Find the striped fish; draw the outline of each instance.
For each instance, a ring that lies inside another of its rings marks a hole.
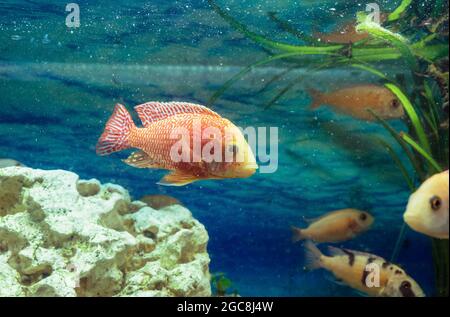
[[[252,176],[258,167],[252,151],[240,130],[232,123],[215,112],[201,105],[179,102],[162,103],[158,102],[150,102],[134,107],[143,124],[142,128],[136,127],[129,113],[123,105],[116,105],[114,112],[107,123],[104,131],[97,144],[96,149],[98,155],[105,155],[131,148],[139,149],[123,162],[137,168],[147,168],[164,169],[172,171],[157,184],[175,186],[182,186],[198,180],[234,178],[244,178]],[[226,155],[240,158],[231,161],[226,159]],[[185,159],[174,159],[174,155],[184,155]]]
[[[324,255],[311,241],[305,242],[306,258],[306,263],[305,268],[312,270],[322,268],[330,272],[340,281],[358,291],[370,296],[397,297],[425,297],[424,293],[418,284],[402,269],[398,266],[389,262],[378,256],[367,253],[330,247],[330,256]]]

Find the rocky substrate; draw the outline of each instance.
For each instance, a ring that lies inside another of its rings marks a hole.
[[[189,210],[179,205],[175,205],[156,211],[140,201],[132,201],[124,188],[111,184],[101,184],[96,180],[80,180],[76,174],[62,170],[46,171],[20,167],[0,168],[0,296],[210,296],[209,256],[206,250],[208,235],[203,225],[193,218]]]

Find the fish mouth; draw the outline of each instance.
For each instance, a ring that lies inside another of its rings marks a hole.
[[[241,167],[237,173],[237,177],[244,178],[246,178],[252,176],[256,171],[259,167],[256,163],[247,163]]]
[[[419,232],[422,232],[424,228],[423,227],[421,224],[420,218],[416,216],[409,213],[405,213],[403,217],[405,223],[406,223],[413,229]]]
[[[259,169],[259,167],[257,163],[249,163],[244,166],[244,170],[252,170],[257,171],[255,170]]]

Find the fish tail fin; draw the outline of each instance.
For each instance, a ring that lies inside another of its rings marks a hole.
[[[323,93],[315,89],[311,88],[307,89],[307,90],[312,99],[312,101],[309,107],[311,111],[319,107],[323,102]]]
[[[308,270],[313,270],[318,269],[322,267],[322,263],[321,259],[323,255],[321,252],[314,243],[310,241],[306,241],[304,245],[305,249],[305,268]]]
[[[298,242],[302,240],[305,240],[306,237],[304,235],[302,231],[303,231],[302,229],[295,227],[291,227],[292,235],[292,242],[294,243]]]
[[[131,116],[125,107],[119,103],[115,107],[114,111],[107,123],[105,129],[103,133],[99,139],[96,148],[96,154],[103,156],[126,149],[131,147],[128,142],[129,137],[131,130],[136,127],[133,121]]]

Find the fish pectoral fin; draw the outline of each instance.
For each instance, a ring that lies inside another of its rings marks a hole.
[[[159,168],[161,167],[157,164],[150,158],[148,154],[143,151],[138,151],[133,153],[126,159],[123,162],[133,167],[140,168]]]
[[[157,183],[158,185],[171,186],[183,186],[199,180],[199,178],[191,174],[187,174],[182,172],[176,171],[175,171],[166,175]]]

